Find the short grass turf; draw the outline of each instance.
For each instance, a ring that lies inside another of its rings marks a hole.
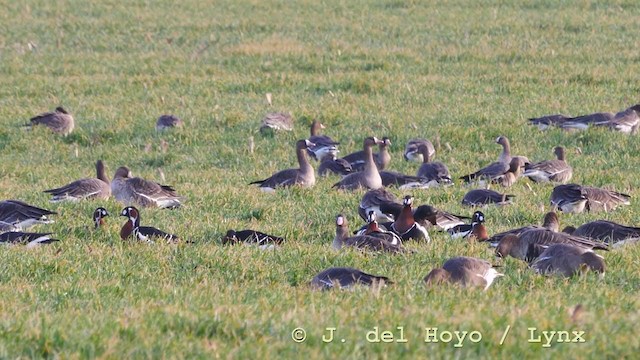
[[[543,132],[527,125],[526,117],[557,113],[576,115],[599,111],[617,111],[639,102],[640,60],[636,47],[640,13],[634,1],[528,1],[518,5],[502,1],[248,1],[184,1],[56,1],[4,1],[0,15],[0,199],[19,199],[57,211],[56,223],[34,229],[54,232],[60,243],[29,251],[15,246],[0,250],[0,357],[109,358],[487,358],[613,358],[634,356],[640,346],[638,330],[639,247],[629,246],[604,254],[609,271],[603,281],[592,275],[569,279],[537,277],[522,263],[509,258],[502,263],[504,275],[486,292],[455,287],[427,289],[420,279],[451,256],[464,255],[493,259],[485,245],[451,240],[433,231],[431,245],[410,245],[417,252],[403,257],[331,251],[335,215],[342,212],[355,227],[357,205],[364,191],[344,192],[330,189],[337,178],[320,179],[313,189],[285,189],[266,195],[247,183],[295,165],[294,142],[307,136],[309,122],[316,117],[327,125],[325,133],[340,141],[343,154],[360,149],[364,136],[389,136],[392,142],[392,170],[414,173],[419,165],[402,161],[402,148],[410,138],[425,137],[436,143],[438,158],[458,177],[494,160],[501,149],[493,141],[499,134],[510,137],[514,153],[535,160],[551,159],[554,145],[566,146],[576,183],[609,187],[633,195],[632,204],[607,214],[560,215],[563,227],[602,218],[638,225],[638,138],[597,129],[572,134],[555,129]],[[128,165],[136,175],[173,185],[186,199],[184,207],[174,211],[143,209],[141,220],[195,242],[181,245],[123,243],[118,237],[121,205],[113,200],[51,205],[42,190],[92,175],[96,159],[104,159],[110,175],[119,166]],[[528,184],[524,179],[506,192],[517,195],[515,205],[484,209],[490,233],[539,222],[549,207],[550,185]],[[331,266],[350,266],[389,277],[396,283],[383,289],[317,292],[305,285],[318,271]],[[276,251],[221,246],[220,237],[229,228],[252,228],[287,237],[287,243]],[[19,127],[34,115],[59,105],[65,106],[76,117],[76,131],[65,139],[42,129],[27,131]],[[452,188],[395,192],[455,213],[472,213],[459,202],[468,189],[456,183]],[[264,136],[257,131],[262,116],[271,111],[290,111],[296,122],[292,132]],[[165,112],[183,117],[185,128],[158,134],[154,130],[155,119]],[[546,344],[542,331],[554,331],[583,332],[584,342]],[[112,214],[104,231],[92,231],[90,216],[96,206],[105,206]],[[306,339],[299,343],[291,338],[295,328],[305,329]],[[333,343],[322,342],[328,328],[336,328]],[[272,107],[264,98],[272,93]]]

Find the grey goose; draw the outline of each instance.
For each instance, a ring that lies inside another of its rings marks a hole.
[[[488,189],[477,189],[469,191],[465,194],[462,200],[462,205],[473,206],[485,206],[491,204],[503,205],[511,203],[515,195],[504,194]]]
[[[108,199],[111,194],[111,190],[110,181],[107,177],[104,164],[102,160],[98,160],[96,163],[96,178],[86,178],[74,181],[61,187],[47,190],[44,191],[52,196],[50,202],[77,201],[87,199]]]
[[[55,133],[66,136],[70,134],[74,129],[75,125],[73,116],[62,107],[60,106],[52,112],[43,113],[31,118],[29,126],[43,125],[47,127]]]
[[[260,133],[266,133],[270,131],[293,131],[293,119],[291,114],[282,112],[272,112],[274,113],[269,113],[261,120]]]
[[[391,157],[389,151],[389,147],[391,144],[390,138],[384,137],[378,143],[379,150],[377,153],[373,153],[373,158],[378,170],[383,170],[387,167],[391,160]],[[368,155],[364,149],[347,155],[342,158],[342,159],[350,163],[353,171],[363,171],[365,167],[366,161]]]
[[[311,280],[310,285],[315,288],[325,290],[336,288],[343,289],[350,288],[356,285],[375,286],[380,286],[394,283],[387,278],[388,277],[368,274],[354,268],[344,267],[333,267],[324,270],[319,273]]]
[[[603,124],[607,123],[615,118],[615,114],[610,112],[602,112],[600,113],[594,113],[571,118],[563,122],[560,126],[562,129],[569,130],[583,130],[587,129],[591,125]]]
[[[307,157],[306,150],[313,145],[309,140],[299,140],[296,144],[296,152],[299,168],[294,168],[282,170],[277,172],[270,177],[263,180],[254,181],[248,184],[256,184],[264,191],[273,191],[277,188],[298,185],[304,187],[311,187],[315,185],[316,180],[314,171]]]
[[[338,250],[342,249],[344,247],[352,247],[363,250],[378,252],[401,253],[405,251],[401,244],[393,244],[387,240],[372,236],[366,235],[349,236],[348,224],[346,218],[340,214],[336,218],[336,233],[332,245],[333,249]]]
[[[326,128],[323,124],[316,120],[313,120],[310,127],[310,136],[308,139],[309,144],[307,150],[310,156],[317,160],[321,159],[328,155],[337,156],[339,151],[337,147],[340,143],[335,141],[328,136],[320,134],[320,130]]]
[[[434,269],[423,279],[427,286],[445,283],[450,283],[459,284],[465,287],[481,287],[486,291],[491,285],[496,277],[504,276],[504,274],[498,272],[488,261],[471,257],[455,257],[446,261],[441,268]]]
[[[47,217],[50,215],[58,214],[56,212],[33,206],[18,200],[4,200],[0,202],[0,221],[8,228],[12,227],[18,230],[27,228],[37,224],[47,224],[55,222]]]
[[[176,116],[171,114],[164,114],[159,117],[156,122],[156,126],[155,127],[156,131],[160,131],[171,128],[184,126],[182,125],[184,124],[183,120]]]
[[[599,273],[602,278],[604,276],[606,268],[603,257],[593,252],[593,250],[575,246],[568,244],[554,244],[545,249],[535,261],[530,265],[538,274],[549,275],[555,274],[566,277],[570,277],[589,270]]]
[[[444,185],[452,185],[452,178],[446,165],[441,162],[431,162],[431,157],[429,153],[429,147],[425,144],[420,144],[418,147],[418,151],[422,156],[423,160],[422,164],[418,170],[416,176],[425,179],[433,185],[441,184]]]
[[[615,244],[627,240],[640,238],[640,227],[625,226],[611,221],[603,220],[598,220],[586,223],[573,230],[572,234],[578,236],[599,240],[611,244]]]
[[[467,183],[474,181],[481,180],[492,180],[506,173],[509,169],[511,160],[512,160],[509,140],[505,136],[501,136],[496,139],[496,143],[501,145],[503,149],[497,161],[490,164],[473,173],[459,177]]]
[[[421,163],[425,162],[424,161],[423,154],[419,151],[419,147],[422,145],[426,146],[430,158],[434,158],[436,151],[433,145],[429,140],[423,139],[412,139],[406,144],[404,152],[404,159],[407,161],[413,161]]]
[[[177,208],[181,206],[182,197],[177,193],[173,187],[166,185],[162,185],[156,182],[147,180],[139,177],[133,177],[128,167],[122,166],[116,170],[113,180],[111,182],[111,192],[115,199],[120,202],[126,204],[136,204],[142,207]]]
[[[640,118],[638,112],[640,112],[640,103],[633,106],[616,114],[613,119],[612,119],[607,122],[597,124],[595,125],[607,127],[612,130],[617,131],[628,134],[635,134],[640,124]]]
[[[499,233],[493,235],[486,241],[490,242],[493,247],[496,247],[503,238],[508,235],[519,235],[528,230],[537,229],[541,228],[548,229],[554,232],[559,232],[559,219],[557,215],[554,211],[545,213],[543,220],[543,226],[534,225],[530,225],[522,227],[512,229]]]
[[[535,182],[553,182],[565,184],[571,180],[572,176],[572,168],[566,161],[565,149],[560,146],[554,147],[554,153],[558,159],[552,160],[548,160],[532,164],[525,166],[524,176],[529,178]]]
[[[0,244],[9,244],[13,245],[20,244],[24,244],[26,248],[30,248],[59,241],[58,239],[55,239],[50,236],[53,233],[35,233],[16,231],[6,232],[0,234]]]
[[[353,190],[361,188],[372,189],[377,189],[383,187],[381,176],[374,161],[372,147],[375,145],[380,143],[380,140],[374,137],[366,137],[363,142],[363,150],[365,154],[365,163],[363,171],[350,174],[346,176],[340,181],[331,186],[335,188]]]
[[[404,205],[391,193],[384,188],[379,188],[377,189],[367,191],[363,196],[359,204],[358,213],[363,220],[367,220],[371,211],[375,212],[376,219],[382,222],[393,221],[400,213]]]
[[[509,187],[513,185],[518,179],[522,174],[522,170],[525,166],[525,163],[522,157],[513,157],[509,164],[509,169],[503,174],[495,177],[490,181],[493,183],[499,184],[504,187]]]
[[[620,205],[630,205],[630,200],[631,196],[626,194],[606,189],[588,186],[583,186],[575,184],[567,184],[554,187],[550,200],[551,204],[564,212],[573,213],[582,213],[585,209],[588,211],[603,211],[607,212],[615,209]]]
[[[436,181],[431,181],[425,178],[404,174],[398,172],[390,171],[380,171],[379,173],[384,187],[397,187],[400,189],[425,189],[439,185]]]
[[[318,175],[322,177],[327,176],[332,173],[338,175],[345,176],[353,172],[353,170],[350,163],[342,158],[338,158],[334,155],[329,153],[322,158],[318,167]]]

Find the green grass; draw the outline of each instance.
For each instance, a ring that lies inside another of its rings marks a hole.
[[[557,113],[580,114],[599,111],[618,111],[638,102],[640,58],[637,51],[638,9],[635,2],[531,1],[519,6],[509,2],[461,0],[427,4],[417,1],[220,1],[213,3],[188,0],[180,3],[161,1],[99,2],[61,1],[4,2],[0,16],[0,199],[16,198],[59,211],[55,224],[34,228],[55,232],[61,243],[29,251],[11,246],[0,250],[0,357],[133,358],[320,358],[479,357],[606,358],[631,357],[640,346],[637,335],[640,277],[637,246],[604,253],[609,270],[603,281],[592,275],[568,280],[536,276],[520,262],[507,258],[504,273],[488,292],[451,288],[425,289],[420,280],[431,269],[456,254],[492,259],[485,245],[449,241],[442,233],[432,233],[432,244],[411,246],[418,251],[408,256],[368,255],[330,250],[336,213],[343,212],[355,227],[357,203],[364,192],[340,192],[329,188],[338,178],[322,179],[313,189],[289,189],[267,195],[245,184],[295,164],[294,142],[307,136],[310,119],[318,118],[327,125],[325,133],[340,141],[343,154],[359,149],[365,135],[390,136],[394,170],[414,174],[418,165],[400,160],[404,142],[419,135],[439,143],[437,157],[458,177],[494,160],[500,149],[493,141],[499,134],[510,137],[514,153],[538,160],[551,158],[554,145],[565,145],[576,183],[611,187],[635,196],[631,205],[607,214],[560,215],[563,227],[601,218],[637,225],[640,144],[635,137],[594,129],[582,133],[542,132],[527,125],[526,117]],[[125,164],[138,176],[162,181],[158,168],[186,199],[184,208],[170,212],[144,208],[142,221],[196,242],[177,246],[122,243],[118,237],[121,205],[114,201],[51,205],[42,190],[92,175],[94,162],[103,158],[110,173]],[[516,205],[485,210],[490,233],[542,221],[552,187],[520,182],[507,191],[517,195]],[[395,284],[379,291],[315,292],[304,286],[314,274],[329,266],[352,266],[393,279]],[[253,228],[287,237],[288,243],[273,253],[246,247],[222,247],[218,239],[228,228]],[[42,129],[27,132],[18,127],[35,114],[52,109],[61,104],[75,116],[77,130],[66,139]],[[467,188],[459,186],[412,192],[417,204],[428,203],[455,213],[472,213],[459,204]],[[528,329],[585,331],[585,344],[553,344],[549,349],[528,341]],[[424,343],[425,328],[482,332],[482,341],[454,348],[453,343]],[[265,137],[258,132],[260,120],[269,111],[290,111],[296,119],[294,132]],[[369,343],[365,335],[376,326],[387,331],[402,325],[407,343]],[[157,135],[154,121],[162,113],[174,113],[185,120],[185,128]],[[102,204],[113,214],[104,232],[92,232],[90,220],[93,209]],[[306,328],[307,340],[299,345],[290,338],[295,327]],[[335,342],[324,344],[321,338],[327,327],[337,327]],[[570,311],[582,303],[584,316],[573,320]],[[498,344],[507,324],[512,328],[503,346]],[[266,105],[265,93],[273,93],[273,107]],[[249,136],[254,138],[255,152],[249,153]]]

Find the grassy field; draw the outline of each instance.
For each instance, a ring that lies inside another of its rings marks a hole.
[[[573,114],[620,110],[638,102],[640,90],[639,11],[635,1],[530,1],[518,7],[509,2],[457,0],[427,4],[417,1],[215,1],[103,1],[95,4],[75,1],[3,1],[0,21],[0,199],[19,199],[58,211],[55,224],[34,228],[54,232],[60,243],[30,251],[17,247],[0,248],[0,357],[121,358],[494,358],[501,356],[535,358],[617,358],[637,354],[640,344],[636,327],[640,319],[640,249],[631,246],[604,254],[609,269],[604,281],[592,275],[568,280],[536,276],[521,261],[503,261],[505,275],[486,292],[455,288],[425,289],[420,279],[450,256],[465,255],[493,259],[484,244],[453,241],[434,231],[430,245],[410,245],[417,253],[400,257],[331,251],[335,215],[341,211],[356,227],[357,205],[364,192],[343,192],[330,189],[337,178],[321,179],[313,189],[288,189],[265,195],[247,183],[295,165],[294,142],[308,135],[308,123],[316,117],[327,125],[325,133],[340,141],[343,154],[360,149],[364,136],[389,136],[393,144],[391,169],[414,174],[419,165],[401,160],[404,143],[413,137],[429,137],[437,146],[437,159],[447,164],[456,177],[494,160],[501,149],[493,141],[499,135],[509,136],[514,153],[536,160],[551,159],[554,145],[566,146],[576,183],[614,188],[633,195],[632,205],[608,214],[560,215],[562,227],[602,218],[638,225],[639,202],[638,138],[594,128],[582,133],[542,132],[527,125],[526,117],[557,113]],[[121,204],[113,201],[50,205],[44,190],[92,175],[96,159],[104,159],[111,176],[118,166],[128,165],[136,175],[173,185],[187,198],[184,207],[174,211],[143,209],[142,221],[196,242],[178,245],[122,243],[118,236]],[[530,184],[523,180],[507,191],[517,196],[515,205],[485,210],[490,233],[541,221],[553,186]],[[393,279],[395,284],[379,291],[315,292],[304,286],[318,271],[331,266],[352,266]],[[220,246],[220,236],[230,228],[253,228],[287,237],[288,243],[276,251]],[[76,117],[76,131],[65,139],[42,128],[29,132],[20,128],[31,116],[63,105]],[[413,191],[417,204],[428,203],[455,213],[472,213],[459,202],[468,189],[458,184],[450,188]],[[296,119],[294,132],[265,137],[257,131],[261,118],[270,111],[290,111]],[[584,343],[530,343],[530,328],[541,330],[584,331]],[[425,342],[428,327],[446,331],[477,331],[458,348],[455,334],[451,342]],[[154,121],[162,113],[174,113],[185,120],[185,128],[157,135]],[[112,214],[105,232],[92,232],[90,216],[96,206],[105,206]],[[407,342],[375,343],[374,326]],[[293,342],[291,331],[305,328],[306,342]],[[336,328],[334,342],[323,343],[326,328]],[[265,102],[265,93],[273,93],[273,107]],[[572,317],[577,304],[585,311]],[[251,136],[256,150],[248,150]]]

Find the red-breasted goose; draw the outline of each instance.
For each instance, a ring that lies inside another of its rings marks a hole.
[[[512,199],[516,196],[514,195],[502,194],[492,190],[488,189],[476,189],[470,191],[466,193],[462,200],[462,205],[475,206],[483,206],[491,204],[503,205],[512,203]]]
[[[445,185],[449,185],[453,184],[449,170],[446,165],[441,162],[431,162],[430,160],[429,147],[425,144],[420,144],[418,147],[418,151],[422,156],[423,162],[417,172],[416,176],[427,180],[433,186],[440,184]]]
[[[93,213],[93,217],[94,225],[96,229],[101,227],[105,225],[105,221],[104,218],[108,216],[109,216],[109,214],[106,209],[102,207],[99,207],[95,209]]]
[[[290,113],[276,112],[273,113],[269,113],[265,115],[261,122],[260,132],[265,133],[269,131],[293,131],[293,119]]]
[[[546,213],[543,219],[543,224],[541,227],[537,225],[530,225],[509,230],[499,233],[493,235],[486,241],[490,242],[493,247],[496,247],[500,241],[507,235],[519,235],[528,230],[543,228],[548,229],[555,232],[559,232],[559,220],[557,214],[552,211],[547,213]]]
[[[310,136],[307,141],[311,142],[307,148],[307,150],[310,156],[317,160],[321,159],[328,155],[337,156],[339,151],[337,147],[340,144],[329,137],[325,135],[320,135],[320,130],[326,128],[323,124],[316,120],[313,120],[310,127]]]
[[[604,277],[606,267],[603,257],[593,252],[592,250],[567,244],[554,244],[545,249],[535,261],[530,265],[538,274],[549,275],[555,274],[567,277],[571,277],[577,274],[590,270],[594,271]]]
[[[614,222],[603,220],[596,220],[582,225],[575,229],[572,233],[574,235],[602,241],[612,245],[627,240],[640,238],[640,227],[625,226]]]
[[[52,195],[51,202],[76,201],[87,199],[108,199],[111,194],[111,190],[110,181],[106,174],[104,165],[102,160],[98,160],[96,163],[96,178],[86,178],[74,181],[61,187],[43,191]]]
[[[46,216],[57,214],[56,212],[33,206],[18,200],[4,200],[0,202],[0,221],[10,225],[17,229],[25,229],[37,224],[47,224],[55,222]]]
[[[381,177],[373,158],[373,153],[372,148],[375,144],[379,144],[381,141],[374,137],[368,137],[364,139],[363,145],[363,149],[366,155],[366,159],[365,166],[363,171],[350,174],[346,176],[340,181],[332,186],[335,188],[353,190],[361,188],[376,189],[383,187]]]
[[[403,209],[391,226],[390,230],[399,235],[402,240],[407,240],[412,239],[419,241],[430,242],[430,237],[425,227],[415,221],[414,214],[412,210],[413,198],[412,196],[405,196],[403,203]]]
[[[55,133],[67,136],[74,130],[74,119],[72,115],[66,111],[63,107],[59,106],[52,112],[48,112],[40,114],[30,119],[30,126],[42,125],[46,126]]]
[[[469,224],[459,224],[455,226],[448,229],[447,230],[452,239],[461,238],[466,238],[470,236],[475,225],[477,224],[481,224],[485,222],[485,215],[480,211],[475,211],[472,216],[471,223]]]
[[[421,145],[427,146],[429,157],[432,158],[435,156],[436,152],[435,148],[432,143],[428,140],[424,139],[412,139],[406,144],[404,152],[404,159],[407,161],[411,161],[423,163],[424,161],[423,154],[418,150]]]
[[[117,169],[111,184],[111,192],[116,200],[125,204],[136,204],[143,207],[176,208],[180,207],[182,198],[171,186],[158,184],[159,183],[143,179],[139,177],[133,177],[128,167],[124,166]]]
[[[630,195],[625,194],[610,190],[587,186],[583,186],[575,184],[557,185],[552,192],[550,200],[551,204],[564,212],[582,213],[586,208],[589,211],[603,211],[607,212],[613,210],[620,205],[630,205]]]
[[[525,167],[524,176],[528,177],[535,182],[553,182],[565,184],[565,183],[569,182],[572,177],[572,167],[566,162],[565,153],[565,149],[560,146],[554,147],[554,153],[558,158],[555,160],[548,160],[529,165]]]
[[[379,227],[377,222],[375,212],[370,210],[367,225],[363,233],[357,235],[366,235],[376,237],[387,241],[393,245],[402,245],[402,239],[395,233],[391,231],[384,230]]]
[[[373,211],[377,219],[382,222],[393,221],[400,213],[404,205],[391,193],[384,188],[376,189],[367,191],[363,196],[359,204],[358,213],[363,220],[367,221],[369,212]]]
[[[254,244],[263,249],[271,248],[275,245],[281,245],[285,240],[284,238],[267,234],[258,231],[246,229],[248,230],[241,230],[237,231],[233,230],[228,230],[224,237],[222,239],[222,244],[235,244],[242,243],[250,245]]]
[[[32,248],[41,245],[48,244],[59,241],[58,239],[54,239],[49,236],[53,233],[33,233],[17,231],[7,232],[0,234],[0,244],[24,244],[28,248]]]
[[[346,219],[341,214],[336,217],[336,234],[332,246],[336,251],[346,246],[352,247],[364,250],[379,252],[401,253],[405,251],[400,244],[395,245],[390,242],[383,239],[372,236],[364,235],[358,235],[349,237],[349,232]]]
[[[483,287],[485,291],[490,287],[496,277],[504,276],[504,274],[498,273],[491,263],[485,260],[469,257],[455,257],[446,261],[441,268],[434,269],[423,279],[427,286],[430,286],[447,282],[460,284],[465,287]]]
[[[390,139],[384,136],[381,141],[378,142],[379,152],[373,154],[373,158],[378,170],[382,170],[386,168],[390,162],[391,158],[389,151],[389,147],[391,144]],[[343,157],[343,159],[351,164],[353,171],[363,171],[365,167],[367,156],[366,150],[361,150],[350,154]]]
[[[277,172],[267,179],[255,181],[248,184],[258,184],[262,191],[273,191],[277,188],[282,187],[287,187],[297,185],[304,187],[310,187],[314,186],[316,181],[314,171],[307,157],[305,150],[312,144],[307,140],[299,140],[296,144],[296,151],[299,167],[295,169],[287,169]]]
[[[120,233],[121,240],[126,240],[132,237],[138,240],[151,243],[158,239],[165,240],[168,242],[174,242],[178,240],[177,236],[173,234],[170,234],[153,227],[140,226],[140,214],[138,209],[129,205],[123,209],[120,215],[128,218],[127,222],[122,226]]]
[[[183,126],[184,122],[178,117],[174,115],[170,114],[164,114],[159,117],[156,122],[156,128],[155,126],[156,131],[160,131],[171,128],[175,127],[179,127]]]
[[[349,175],[353,170],[349,162],[341,158],[337,158],[333,154],[328,154],[323,158],[322,157],[321,162],[318,168],[318,175],[322,177],[327,176],[331,173],[343,176]]]
[[[326,290],[334,288],[338,288],[342,289],[351,287],[357,285],[374,286],[378,285],[382,286],[388,284],[394,284],[387,277],[368,274],[354,268],[338,267],[326,269],[317,274],[310,282],[310,286],[319,289]]]

